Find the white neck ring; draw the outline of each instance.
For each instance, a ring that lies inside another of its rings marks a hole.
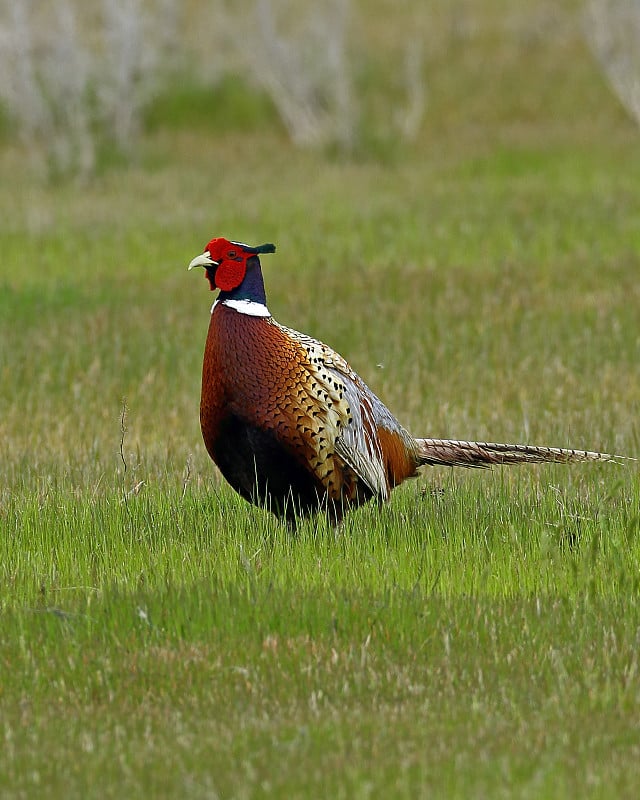
[[[265,304],[245,299],[236,300],[230,299],[221,300],[217,299],[214,303],[211,309],[212,314],[214,309],[219,303],[231,308],[239,313],[249,316],[267,318],[272,316],[270,312]]]

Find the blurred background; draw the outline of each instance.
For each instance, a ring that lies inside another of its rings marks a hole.
[[[344,354],[416,434],[465,438],[534,439],[539,443],[628,450],[637,444],[639,264],[640,1],[634,0],[440,0],[235,0],[229,3],[192,0],[0,0],[0,436],[5,440],[10,475],[72,463],[115,461],[124,398],[129,407],[128,440],[138,459],[204,458],[197,422],[200,362],[211,296],[185,266],[214,234],[254,243],[275,241],[279,252],[265,263],[270,307],[278,319],[329,342]]]
[[[502,140],[524,135],[534,120],[554,124],[553,135],[563,123],[584,139],[580,117],[587,116],[592,125],[603,124],[598,105],[606,102],[604,83],[633,123],[640,122],[640,8],[637,0],[567,0],[561,3],[488,0],[441,2],[366,0],[241,0],[233,2],[194,0],[67,0],[2,0],[0,7],[0,127],[4,152],[18,147],[33,170],[50,178],[74,176],[86,179],[113,165],[144,157],[145,138],[163,131],[197,127],[210,133],[278,132],[294,148],[313,148],[354,158],[389,159],[407,147],[424,147],[463,127],[467,140],[499,135]]]

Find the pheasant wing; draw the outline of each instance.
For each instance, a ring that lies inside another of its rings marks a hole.
[[[311,386],[319,386],[318,391],[327,408],[327,428],[335,454],[373,494],[387,500],[390,489],[390,481],[379,433],[383,430],[400,439],[409,452],[415,451],[415,442],[386,407],[351,368],[346,360],[324,343],[291,329],[282,329],[302,346],[306,353],[307,368],[312,379]]]

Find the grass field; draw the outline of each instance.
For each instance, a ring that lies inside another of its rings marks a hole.
[[[487,19],[467,39],[428,49],[429,106],[420,138],[412,146],[371,138],[351,157],[293,150],[273,117],[265,125],[215,126],[216,115],[162,121],[165,98],[134,166],[108,169],[89,185],[43,184],[30,177],[18,148],[8,140],[0,151],[0,796],[253,798],[257,797],[636,798],[640,781],[640,488],[636,464],[507,469],[472,474],[434,469],[395,492],[388,506],[360,508],[335,532],[322,517],[305,522],[294,536],[268,514],[242,503],[221,480],[203,450],[198,423],[200,365],[212,294],[185,266],[213,235],[278,244],[278,253],[263,260],[270,306],[278,320],[323,339],[340,351],[416,435],[519,441],[640,455],[640,167],[639,134],[608,90],[574,28],[529,30],[531,14],[522,9],[518,27],[500,26],[499,4],[486,1]],[[376,45],[386,36],[381,16],[371,15],[368,34]]]

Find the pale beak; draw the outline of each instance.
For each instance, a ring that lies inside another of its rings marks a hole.
[[[205,253],[199,255],[192,260],[188,266],[188,271],[195,267],[202,267],[206,268],[212,266],[218,266],[220,263],[212,259],[208,251],[203,252]]]

